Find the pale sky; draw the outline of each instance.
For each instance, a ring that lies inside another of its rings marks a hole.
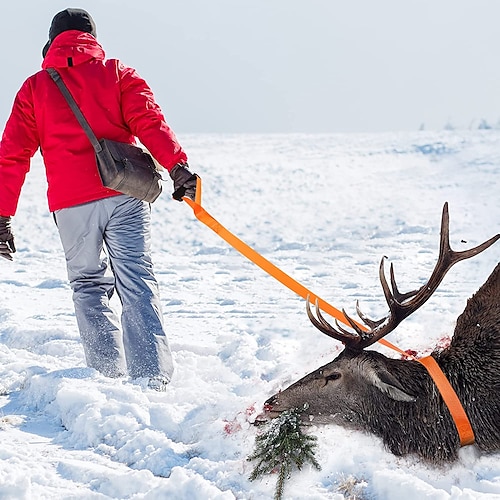
[[[56,0],[2,0],[0,7],[2,26],[0,32],[2,77],[0,81],[0,128],[5,124],[15,94],[25,78],[40,69],[41,53],[53,15],[67,7],[79,7],[88,10],[97,24],[98,38],[108,57],[115,57],[132,66],[148,81],[172,128],[179,133],[218,132],[241,133],[252,132],[377,132],[443,128],[448,122],[458,128],[476,128],[482,118],[495,126],[500,119],[500,2],[496,0],[126,0],[82,0],[78,3]]]

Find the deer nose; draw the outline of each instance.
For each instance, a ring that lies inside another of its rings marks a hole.
[[[278,395],[275,395],[265,401],[264,406],[267,407],[271,407],[276,404],[278,403]]]

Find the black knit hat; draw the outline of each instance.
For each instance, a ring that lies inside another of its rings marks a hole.
[[[96,26],[92,18],[89,13],[82,9],[72,8],[68,8],[54,15],[49,31],[49,39],[42,51],[42,54],[44,58],[53,40],[60,34],[65,31],[72,30],[76,30],[89,33],[95,37],[97,36]]]

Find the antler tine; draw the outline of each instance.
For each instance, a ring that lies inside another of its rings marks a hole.
[[[373,329],[381,325],[386,319],[386,317],[383,318],[379,320],[373,320],[369,318],[360,310],[359,305],[359,301],[357,301],[356,304],[356,311],[359,317],[363,322],[365,324],[371,328],[372,329]]]
[[[395,300],[400,303],[415,295],[419,291],[417,290],[419,289],[404,293],[400,293],[395,280],[394,269],[392,262],[390,265],[390,275],[392,291],[393,293],[392,294]]]
[[[313,314],[311,310],[310,303],[310,297],[311,296],[307,295],[306,302],[306,311],[309,318],[313,325],[323,333],[329,336],[338,340],[337,338],[335,329],[328,324],[326,325],[322,324]],[[316,299],[316,306],[318,302]]]
[[[346,312],[345,309],[342,309],[342,312],[345,318],[348,322],[351,327],[355,330],[358,335],[359,336],[363,337],[366,333],[366,329],[361,328]],[[344,334],[352,336],[352,332],[345,330],[341,327],[339,325],[338,320],[336,320],[337,327],[341,330]],[[317,312],[318,316],[322,315],[318,307]]]
[[[310,296],[308,295],[306,299],[306,311],[309,318],[313,325],[323,333],[348,345],[355,344],[360,341],[360,337],[339,327],[337,331],[322,315],[320,311],[318,298],[315,302],[317,318],[314,315],[311,310],[310,303]],[[348,320],[350,319],[344,312],[344,314]],[[350,320],[352,324],[356,324]]]

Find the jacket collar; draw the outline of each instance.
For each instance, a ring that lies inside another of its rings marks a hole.
[[[75,30],[70,30],[62,33],[55,38],[50,47],[42,63],[42,68],[45,69],[49,67],[60,68],[75,66],[83,63],[92,59],[104,60],[105,54],[101,46],[91,34]]]

